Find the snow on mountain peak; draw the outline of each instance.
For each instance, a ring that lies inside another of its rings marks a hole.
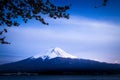
[[[77,57],[67,53],[61,49],[57,47],[56,48],[50,49],[48,50],[46,54],[41,56],[37,55],[33,56],[33,58],[40,58],[41,57],[43,59],[47,59],[45,58],[51,59],[56,57],[69,58],[77,58]]]

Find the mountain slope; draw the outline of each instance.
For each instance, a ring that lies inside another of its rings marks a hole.
[[[44,59],[48,58],[51,59],[56,57],[69,58],[77,58],[77,57],[70,54],[69,54],[61,49],[57,47],[56,48],[50,49],[44,54],[46,55],[39,56],[39,54],[31,57],[34,58],[38,58],[42,57]]]
[[[120,64],[112,64],[100,62],[91,60],[81,59],[74,57],[71,55],[65,52],[58,48],[54,48],[56,49],[53,49],[49,51],[48,52],[48,53],[42,56],[38,56],[36,57],[34,56],[17,62],[6,64],[0,66],[0,71],[1,75],[3,73],[19,73],[17,72],[26,73],[31,73],[48,74],[72,74],[70,73],[75,74],[100,74],[98,73],[107,74],[120,74]],[[52,55],[54,54],[55,56]]]
[[[80,73],[87,74],[101,73],[110,74],[119,74],[120,72],[120,65],[116,64],[101,63],[96,61],[81,59],[77,59],[65,58],[55,57],[57,58],[49,59],[44,59],[44,60],[41,58],[35,59],[31,59],[29,58],[18,62],[7,64],[0,66],[0,72],[3,73],[15,73],[19,72],[36,73],[45,74],[49,73],[49,74],[53,73],[54,74],[59,73],[61,74],[66,73],[70,74],[68,73],[82,74]]]

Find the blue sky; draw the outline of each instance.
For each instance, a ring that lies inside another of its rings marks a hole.
[[[120,63],[120,36],[119,38],[120,32],[120,9],[119,11],[120,5],[119,6],[120,0],[109,0],[108,5],[105,7],[94,8],[94,6],[98,6],[102,4],[102,0],[97,0],[99,1],[93,0],[79,0],[73,1],[75,0],[70,0],[69,4],[70,3],[72,4],[71,9],[67,12],[70,13],[70,19],[58,19],[56,20],[45,17],[45,20],[49,22],[50,25],[48,26],[42,24],[37,21],[33,20],[29,21],[28,22],[27,24],[23,23],[18,27],[14,27],[10,28],[8,34],[4,34],[7,36],[7,40],[11,42],[13,44],[8,45],[4,45],[0,44],[0,63],[2,63],[20,60],[34,55],[39,54],[43,55],[46,50],[50,48],[59,47],[69,53],[80,58],[91,59],[100,61],[105,62],[116,63]],[[61,4],[66,3],[65,1],[58,0],[57,4]]]

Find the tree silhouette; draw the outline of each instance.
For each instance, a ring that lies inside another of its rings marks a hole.
[[[20,25],[20,21],[17,19],[19,19],[25,22],[26,24],[28,20],[32,19],[36,19],[36,20],[41,22],[43,24],[48,25],[48,24],[44,19],[42,16],[44,15],[49,16],[49,17],[54,19],[61,18],[65,18],[69,19],[69,14],[65,12],[70,8],[70,5],[64,6],[58,6],[54,4],[49,0],[0,0],[0,28],[4,25],[6,25],[8,27],[14,26],[18,26]],[[2,29],[0,29],[0,43],[3,44],[10,44],[10,43],[5,41],[5,37],[2,37],[3,32],[4,33],[7,33],[8,32],[6,28]],[[99,6],[95,6],[95,8],[101,7],[102,6],[106,6],[108,1],[109,0],[103,0],[103,4]]]
[[[107,5],[108,1],[109,0],[103,0],[103,4],[98,6],[95,6],[95,8],[97,8],[102,7]]]
[[[50,16],[48,17],[56,19],[59,18],[65,18],[69,19],[69,14],[66,13],[66,12],[69,8],[69,6],[58,6],[54,4],[49,0],[0,0],[0,27],[4,25],[9,26],[7,27],[15,26],[19,26],[20,24],[18,19],[20,19],[26,23],[27,23],[27,21],[34,18],[35,19],[39,21],[43,24],[48,25],[48,24],[44,19],[42,16],[43,15]],[[0,38],[0,43],[5,44],[9,44],[9,43],[5,41],[5,37],[1,37],[3,38]],[[7,29],[4,29],[0,31],[0,36],[4,33],[2,32],[7,32]]]

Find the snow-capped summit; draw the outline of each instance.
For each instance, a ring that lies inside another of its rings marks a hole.
[[[46,54],[41,56],[37,55],[36,55],[31,58],[40,58],[41,57],[43,59],[47,59],[45,58],[51,59],[56,57],[69,58],[77,58],[77,57],[70,54],[69,54],[61,49],[57,47],[56,48],[50,49],[45,53]]]

